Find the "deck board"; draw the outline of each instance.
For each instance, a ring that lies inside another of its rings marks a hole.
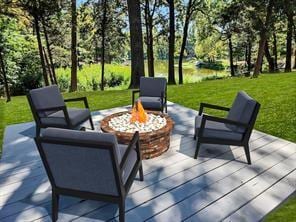
[[[197,160],[192,158],[195,150],[195,141],[193,140],[194,120],[197,111],[186,108],[177,104],[169,103],[168,110],[175,123],[171,139],[170,149],[158,158],[143,161],[144,174],[145,178],[144,182],[135,181],[126,200],[126,221],[173,221],[180,221],[184,220],[193,221],[223,221],[258,221],[276,207],[296,190],[296,145],[288,141],[254,130],[251,137],[250,146],[252,161],[252,166],[247,165],[243,148],[234,146],[202,145],[200,155]],[[50,221],[51,201],[51,192],[49,183],[33,140],[34,132],[34,123],[25,123],[8,126],[5,131],[2,159],[0,161],[0,221]],[[117,205],[68,197],[61,197],[59,221],[118,221],[118,210]],[[117,108],[93,112],[93,117],[97,130],[99,127],[99,121],[105,116],[115,112],[125,111],[130,107],[119,107]],[[267,201],[266,207],[261,206]]]

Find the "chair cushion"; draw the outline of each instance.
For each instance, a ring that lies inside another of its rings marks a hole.
[[[72,126],[76,126],[84,122],[90,118],[90,111],[91,110],[87,109],[67,108],[69,116],[70,121],[72,125]],[[41,123],[48,126],[61,127],[66,127],[67,125],[64,115],[64,113],[63,111],[59,111],[51,114],[46,117],[41,118]]]
[[[157,97],[161,97],[162,92],[165,93],[166,89],[167,81],[166,83],[166,78],[158,77],[154,78],[148,77],[141,77],[140,82],[140,96]]]
[[[159,97],[150,97],[143,96],[139,97],[139,98],[145,110],[146,109],[157,110],[161,110],[162,108],[161,98]]]
[[[130,153],[127,159],[127,163],[124,168],[122,172],[122,178],[124,185],[127,182],[128,178],[130,175],[137,161],[137,153],[133,148]],[[119,144],[118,143],[118,148],[120,151],[121,155],[120,164],[121,162],[122,158],[126,151],[128,146],[127,145]]]
[[[237,141],[241,141],[243,137],[243,133],[236,131],[228,127],[226,124],[212,121],[206,121],[205,129],[204,129],[203,133],[203,137],[206,137],[218,139],[228,139]],[[198,135],[198,131],[200,128],[201,123],[202,119],[202,116],[197,116],[195,119],[195,127],[197,137]]]
[[[240,91],[237,95],[229,112],[227,118],[234,121],[238,121],[247,124],[249,123],[251,119],[256,105],[256,101],[245,93],[246,92]],[[240,132],[244,132],[245,129],[240,127],[229,126],[229,127],[237,130]]]
[[[61,94],[58,87],[56,85],[52,85],[52,86],[45,87],[36,89],[30,90],[29,94],[32,100],[35,109],[43,109],[57,107],[61,106],[65,106],[65,103]],[[52,113],[54,113],[54,111],[52,112],[38,112],[38,113],[40,117],[44,117]]]
[[[81,131],[65,129],[55,128],[46,128],[42,134],[42,137],[45,138],[53,139],[57,141],[69,141],[86,144],[92,143],[93,144],[99,144],[104,143],[113,144],[115,148],[115,151],[117,156],[118,162],[121,162],[121,159],[123,155],[122,151],[123,150],[118,148],[118,144],[116,136],[112,134],[108,133],[100,133],[92,131]]]

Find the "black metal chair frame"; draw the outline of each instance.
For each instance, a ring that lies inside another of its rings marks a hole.
[[[160,99],[161,97],[161,110],[156,110],[159,111],[163,112],[165,109],[165,113],[167,113],[167,86],[164,93],[162,90],[161,94]],[[138,93],[140,93],[140,91],[138,88],[137,90],[133,90],[132,93],[132,106],[134,105],[135,101],[135,95]],[[144,108],[147,110],[150,110],[146,108]]]
[[[72,125],[69,116],[66,106],[59,106],[50,108],[42,109],[36,109],[33,103],[33,101],[31,96],[28,92],[27,97],[36,125],[36,136],[39,137],[40,135],[41,128],[54,127],[70,129],[73,129],[75,126]],[[42,123],[38,114],[38,112],[55,111],[55,112],[59,111],[62,110],[64,114],[67,125],[66,127],[61,127],[60,125],[54,126],[56,125],[52,125],[42,124]],[[86,97],[78,97],[80,98],[76,98],[64,99],[64,102],[72,102],[83,101],[84,103],[85,108],[89,109],[89,107],[88,102]],[[92,131],[93,130],[95,129],[91,115],[90,116],[88,119],[90,123],[91,127]],[[78,124],[80,124],[87,120],[87,119],[82,121]]]
[[[119,218],[120,222],[125,222],[125,200],[128,193],[135,177],[139,170],[140,181],[144,181],[144,178],[139,140],[139,134],[140,133],[136,132],[133,137],[122,159],[120,164],[117,163],[115,149],[114,144],[110,143],[78,143],[55,141],[51,139],[50,140],[40,137],[36,137],[35,141],[47,174],[52,187],[52,220],[55,221],[58,219],[59,197],[60,195],[78,197],[78,198],[108,202],[118,204],[119,206]],[[115,177],[117,188],[119,192],[118,196],[109,195],[97,193],[81,191],[77,190],[61,188],[56,185],[54,178],[47,163],[45,153],[43,152],[41,143],[46,143],[77,146],[97,149],[100,145],[100,149],[105,149],[109,151],[112,158],[113,169],[115,173]],[[137,157],[137,161],[124,185],[121,177],[121,173],[127,163],[127,159],[129,154],[134,147],[136,147]]]
[[[196,149],[194,157],[196,159],[198,155],[199,150],[201,143],[214,144],[224,145],[228,145],[243,146],[247,159],[248,164],[251,164],[251,161],[249,145],[249,141],[260,107],[260,105],[257,101],[251,118],[251,119],[248,124],[230,120],[229,119],[212,116],[204,114],[203,113],[204,108],[208,108],[226,111],[230,111],[230,108],[211,104],[203,103],[200,104],[199,114],[197,115],[202,115],[202,119],[200,127],[198,133],[198,135],[194,134],[194,139],[198,138],[197,140]],[[206,123],[206,121],[211,121],[223,123],[245,128],[245,132],[243,133],[243,137],[240,141],[228,139],[221,139],[203,136],[204,131]]]

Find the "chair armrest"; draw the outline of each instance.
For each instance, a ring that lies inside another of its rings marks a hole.
[[[199,114],[200,116],[203,112],[204,108],[208,108],[220,110],[229,111],[230,109],[231,108],[216,105],[204,103],[200,103]]]
[[[122,158],[120,165],[120,169],[123,169],[127,163],[126,162],[129,155],[132,149],[136,146],[136,150],[139,155],[140,150],[139,143],[139,133],[137,130],[134,134],[132,139],[128,146],[126,151],[123,157]]]
[[[140,92],[140,90],[138,89],[136,90],[132,90],[132,107],[134,105],[135,99],[135,94]]]
[[[77,98],[74,98],[64,99],[64,102],[70,102],[83,101],[85,106],[85,108],[89,108],[87,97],[81,97]]]

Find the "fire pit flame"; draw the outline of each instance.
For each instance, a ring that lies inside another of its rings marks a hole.
[[[135,104],[132,109],[130,122],[133,123],[137,122],[142,123],[146,123],[148,120],[148,116],[144,109],[140,100],[138,100]]]

